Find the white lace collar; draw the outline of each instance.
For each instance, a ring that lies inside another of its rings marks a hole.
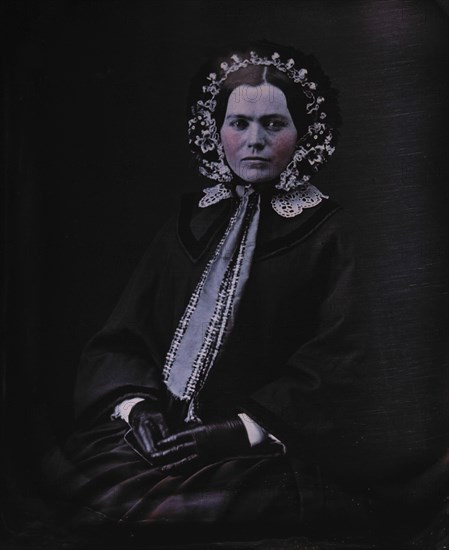
[[[330,198],[319,191],[314,185],[306,183],[288,192],[275,193],[271,199],[271,204],[274,211],[279,215],[286,218],[291,218],[301,214],[304,208],[310,208],[319,204],[323,199]],[[232,191],[222,183],[220,183],[214,186],[203,189],[205,194],[198,203],[201,208],[205,208],[221,201],[233,197]]]

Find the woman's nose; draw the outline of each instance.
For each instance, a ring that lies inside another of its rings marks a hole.
[[[249,148],[260,150],[265,146],[265,133],[263,127],[258,124],[251,124],[248,129],[247,138],[247,144]]]

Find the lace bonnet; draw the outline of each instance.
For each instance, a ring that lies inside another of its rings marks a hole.
[[[189,145],[198,165],[199,172],[205,177],[215,182],[215,186],[204,188],[206,194],[200,202],[200,206],[204,207],[223,199],[232,196],[231,183],[235,176],[227,164],[219,133],[216,113],[218,96],[223,91],[223,85],[229,76],[250,65],[272,67],[282,73],[298,86],[305,98],[303,118],[307,121],[292,158],[274,186],[272,205],[277,213],[285,217],[291,217],[300,213],[304,207],[314,206],[324,197],[318,189],[309,183],[311,176],[323,166],[334,152],[337,139],[336,127],[341,123],[336,98],[336,91],[330,87],[329,82],[313,56],[306,56],[298,50],[263,41],[243,49],[235,48],[236,53],[218,58],[215,62],[215,71],[208,72],[203,80],[199,95],[191,107],[191,116],[188,122]]]

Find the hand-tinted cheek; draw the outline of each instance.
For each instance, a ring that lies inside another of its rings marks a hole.
[[[225,153],[227,160],[232,162],[235,161],[234,156],[238,148],[239,144],[239,137],[232,134],[222,134],[222,142],[224,147]]]
[[[275,148],[275,156],[278,163],[287,164],[290,160],[294,152],[296,143],[296,139],[293,139],[292,136],[279,136],[276,141]]]

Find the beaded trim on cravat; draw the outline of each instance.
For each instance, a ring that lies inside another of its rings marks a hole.
[[[260,208],[260,195],[251,188],[240,186],[238,193],[240,201],[230,220],[223,236],[206,266],[175,331],[164,365],[163,377],[168,389],[174,397],[190,403],[186,421],[199,421],[196,408],[198,394],[204,384],[220,350],[232,328],[238,307],[249,273],[254,251]]]

